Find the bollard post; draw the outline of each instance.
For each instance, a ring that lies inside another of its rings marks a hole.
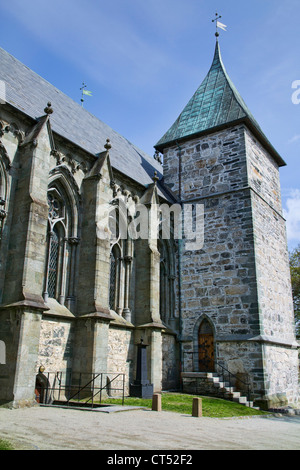
[[[194,417],[202,417],[202,399],[200,398],[193,398],[193,402],[192,415]]]
[[[152,401],[152,410],[155,411],[160,411],[162,410],[161,403],[161,394],[160,394],[156,393],[158,394],[153,394]]]

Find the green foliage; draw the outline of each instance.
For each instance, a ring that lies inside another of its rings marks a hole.
[[[296,326],[296,330],[297,336],[300,336],[300,244],[298,247],[293,250],[290,254],[290,263],[291,275],[292,287],[293,297],[295,316]]]
[[[216,398],[202,397],[202,404],[203,416],[206,417],[220,418],[231,417],[255,415],[264,414],[264,412],[247,407],[243,405],[226,400]],[[166,411],[179,412],[177,413],[192,415],[192,403],[194,395],[174,393],[162,393],[162,410]],[[125,398],[125,406],[140,406],[152,409],[152,399],[129,398]],[[102,401],[102,404],[121,404],[122,400],[120,399],[108,399]]]
[[[13,446],[8,441],[0,439],[0,450],[14,450]]]

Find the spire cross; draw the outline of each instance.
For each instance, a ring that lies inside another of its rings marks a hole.
[[[83,81],[82,86],[80,89],[82,92],[81,102],[81,106],[83,107],[84,99],[84,91],[87,86]]]
[[[215,36],[217,37],[219,36],[218,27],[218,20],[222,18],[222,16],[217,13],[215,14],[216,18],[212,20],[212,22],[216,22],[216,31]]]

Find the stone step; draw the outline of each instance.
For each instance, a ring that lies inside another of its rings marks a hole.
[[[212,383],[217,390],[218,388],[220,392],[225,398],[230,400],[252,408],[259,409],[258,407],[254,407],[252,401],[249,402],[246,396],[242,396],[240,392],[235,389],[235,387],[230,386],[230,384],[222,379],[217,373],[209,372],[192,372],[188,373],[182,373],[182,378],[203,378],[207,379],[207,381]]]
[[[225,392],[225,395],[229,398],[233,400],[239,400],[237,399],[241,398],[241,393],[236,391],[229,391]],[[246,400],[246,397],[245,398]]]
[[[231,387],[229,383],[227,382],[216,382],[213,384],[217,387],[224,389],[229,389],[234,391],[234,387]]]
[[[234,396],[232,399],[232,401],[242,404],[244,404],[248,403],[247,398],[244,396]]]

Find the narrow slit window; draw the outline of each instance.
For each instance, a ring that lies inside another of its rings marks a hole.
[[[110,257],[110,288],[109,295],[110,293],[109,299],[110,309],[115,310],[116,292],[116,257],[114,251],[112,251]]]
[[[58,272],[58,266],[59,244],[59,236],[58,231],[56,227],[54,227],[51,238],[49,243],[51,244],[50,251],[49,267],[48,284],[48,293],[50,298],[56,298],[56,292]]]

